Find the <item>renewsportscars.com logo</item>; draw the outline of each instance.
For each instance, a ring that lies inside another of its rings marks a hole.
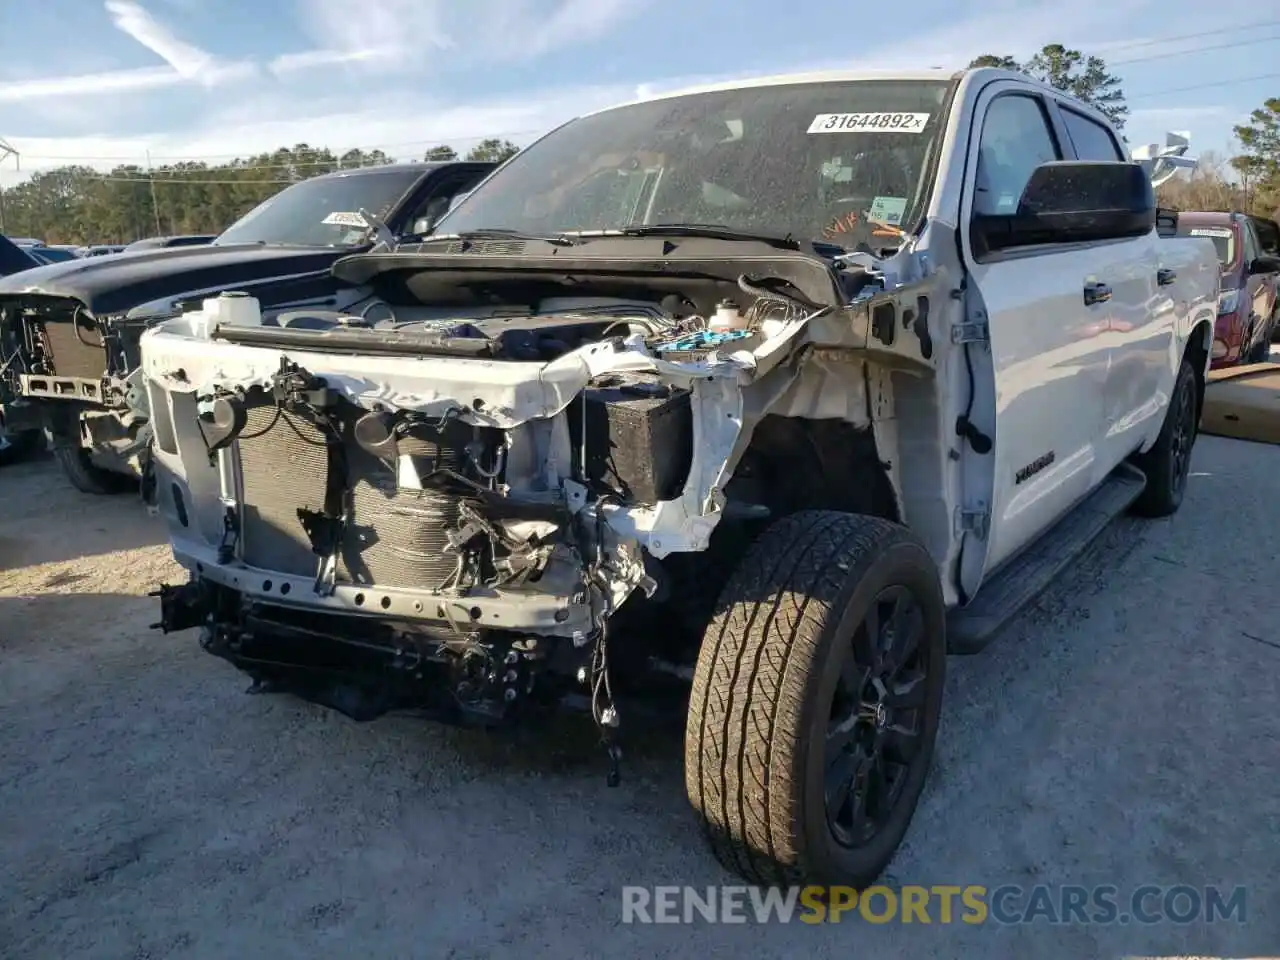
[[[1237,886],[1228,891],[1218,887],[1142,885],[1124,893],[1115,885],[1084,886],[1072,885],[1000,886],[960,885],[906,886],[896,889],[877,885],[860,892],[851,887],[762,888],[749,886],[695,887],[667,886],[622,888],[622,923],[717,923],[829,923],[854,920],[875,924],[895,923],[1020,925],[1033,923],[1075,925],[1246,922],[1246,888]]]

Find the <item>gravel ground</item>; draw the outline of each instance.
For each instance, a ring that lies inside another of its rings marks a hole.
[[[1262,956],[1280,948],[1280,875],[1277,871],[1280,641],[1273,532],[1280,487],[1280,448],[1206,437],[1197,446],[1188,501],[1172,521],[1118,521],[1083,562],[981,657],[952,660],[935,770],[908,838],[886,881],[898,884],[1174,884],[1248,886],[1248,922],[1190,926],[908,925],[635,925],[621,924],[621,884],[733,884],[703,849],[684,799],[678,736],[660,736],[627,758],[622,787],[610,791],[592,736],[575,721],[540,748],[399,717],[361,725],[285,696],[245,696],[246,681],[227,665],[198,651],[193,632],[165,637],[146,628],[159,611],[145,594],[164,578],[179,579],[159,524],[131,499],[88,498],[68,488],[48,459],[0,470],[0,952],[7,957],[505,957],[981,957]]]

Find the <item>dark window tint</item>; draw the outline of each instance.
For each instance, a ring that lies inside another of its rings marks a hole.
[[[1039,98],[1020,95],[1005,95],[992,102],[983,121],[977,168],[973,213],[984,215],[1011,215],[1016,212],[1022,193],[1034,170],[1044,163],[1062,159]]]
[[[1078,158],[1083,160],[1122,161],[1126,158],[1110,132],[1106,127],[1080,114],[1068,109],[1062,109],[1062,115],[1070,137],[1075,147]]]
[[[255,243],[312,246],[353,246],[366,242],[370,228],[359,212],[363,208],[384,221],[401,199],[422,176],[422,171],[415,169],[378,170],[374,168],[341,176],[326,176],[304,181],[289,187],[248,212],[216,239],[217,244]]]

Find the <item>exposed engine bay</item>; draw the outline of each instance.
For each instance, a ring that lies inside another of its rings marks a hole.
[[[254,299],[229,293],[146,333],[141,346],[152,420],[158,506],[169,522],[175,555],[193,574],[190,584],[160,590],[164,631],[201,627],[203,646],[247,671],[262,687],[284,686],[361,718],[426,701],[455,718],[491,723],[527,706],[581,694],[605,734],[619,719],[612,684],[657,664],[669,673],[686,670],[732,562],[761,524],[780,514],[817,504],[899,517],[894,434],[876,430],[893,419],[888,368],[867,360],[872,297],[841,306],[747,277],[735,264],[732,286],[720,279],[710,297],[543,296],[526,305],[425,303],[412,297],[375,298],[345,311],[286,310],[262,315]],[[932,372],[915,338],[899,338],[889,361]]]

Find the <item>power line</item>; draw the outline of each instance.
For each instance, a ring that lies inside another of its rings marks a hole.
[[[1152,46],[1232,33],[1244,30],[1280,26],[1280,20],[1273,18],[1189,33],[1104,44],[1097,49],[1104,52]],[[443,140],[423,140],[381,145],[366,151],[378,150],[388,152],[414,147],[450,146],[455,143],[471,143],[493,138],[503,139],[539,134],[546,131],[540,128],[494,134],[459,136]],[[1277,35],[1154,54],[1108,62],[1108,66],[1119,66],[1146,62],[1197,53],[1228,49],[1280,40]],[[139,163],[143,158],[136,156],[43,155],[23,154],[30,161],[61,161]],[[152,154],[152,161],[194,162],[241,159],[245,154],[186,156]],[[283,164],[256,164],[240,169],[266,169],[278,166],[299,166],[312,163],[319,165],[333,161],[299,161]],[[304,154],[325,152],[331,148],[315,147],[299,152]],[[1211,83],[1202,86],[1215,86],[1223,84]]]
[[[1154,54],[1142,57],[1108,62],[1108,67],[1148,62],[1156,60],[1220,50],[1235,48],[1280,40],[1280,36],[1269,36],[1267,37],[1253,38],[1229,43],[1190,48],[1183,50]]]
[[[379,151],[387,153],[408,148],[425,148],[449,146],[459,143],[477,143],[489,139],[508,139],[545,133],[545,128],[530,129],[475,135],[461,135],[444,140],[429,140],[409,141],[366,148],[353,148],[338,153],[327,147],[311,147],[298,151],[302,155],[330,152],[334,154],[334,161],[302,161],[298,162],[337,162],[341,157],[357,150],[364,153]],[[29,160],[42,161],[56,160],[69,161],[111,161],[123,164],[131,162],[140,165],[144,159],[138,156],[40,155],[24,153],[23,157]],[[244,158],[244,152],[236,154],[189,156],[167,156],[153,153],[152,160],[166,160],[178,162],[198,162],[218,160],[235,160]]]
[[[1280,73],[1263,74],[1215,81],[1203,82],[1188,86],[1171,88],[1125,97],[1127,101],[1171,94],[1196,91],[1207,88],[1214,88],[1280,78]]]
[[[1183,40],[1191,40],[1249,29],[1280,26],[1280,20],[1270,19],[1208,30],[1200,30],[1193,33],[1105,44],[1096,48],[1101,51],[1106,51],[1156,45]]]

